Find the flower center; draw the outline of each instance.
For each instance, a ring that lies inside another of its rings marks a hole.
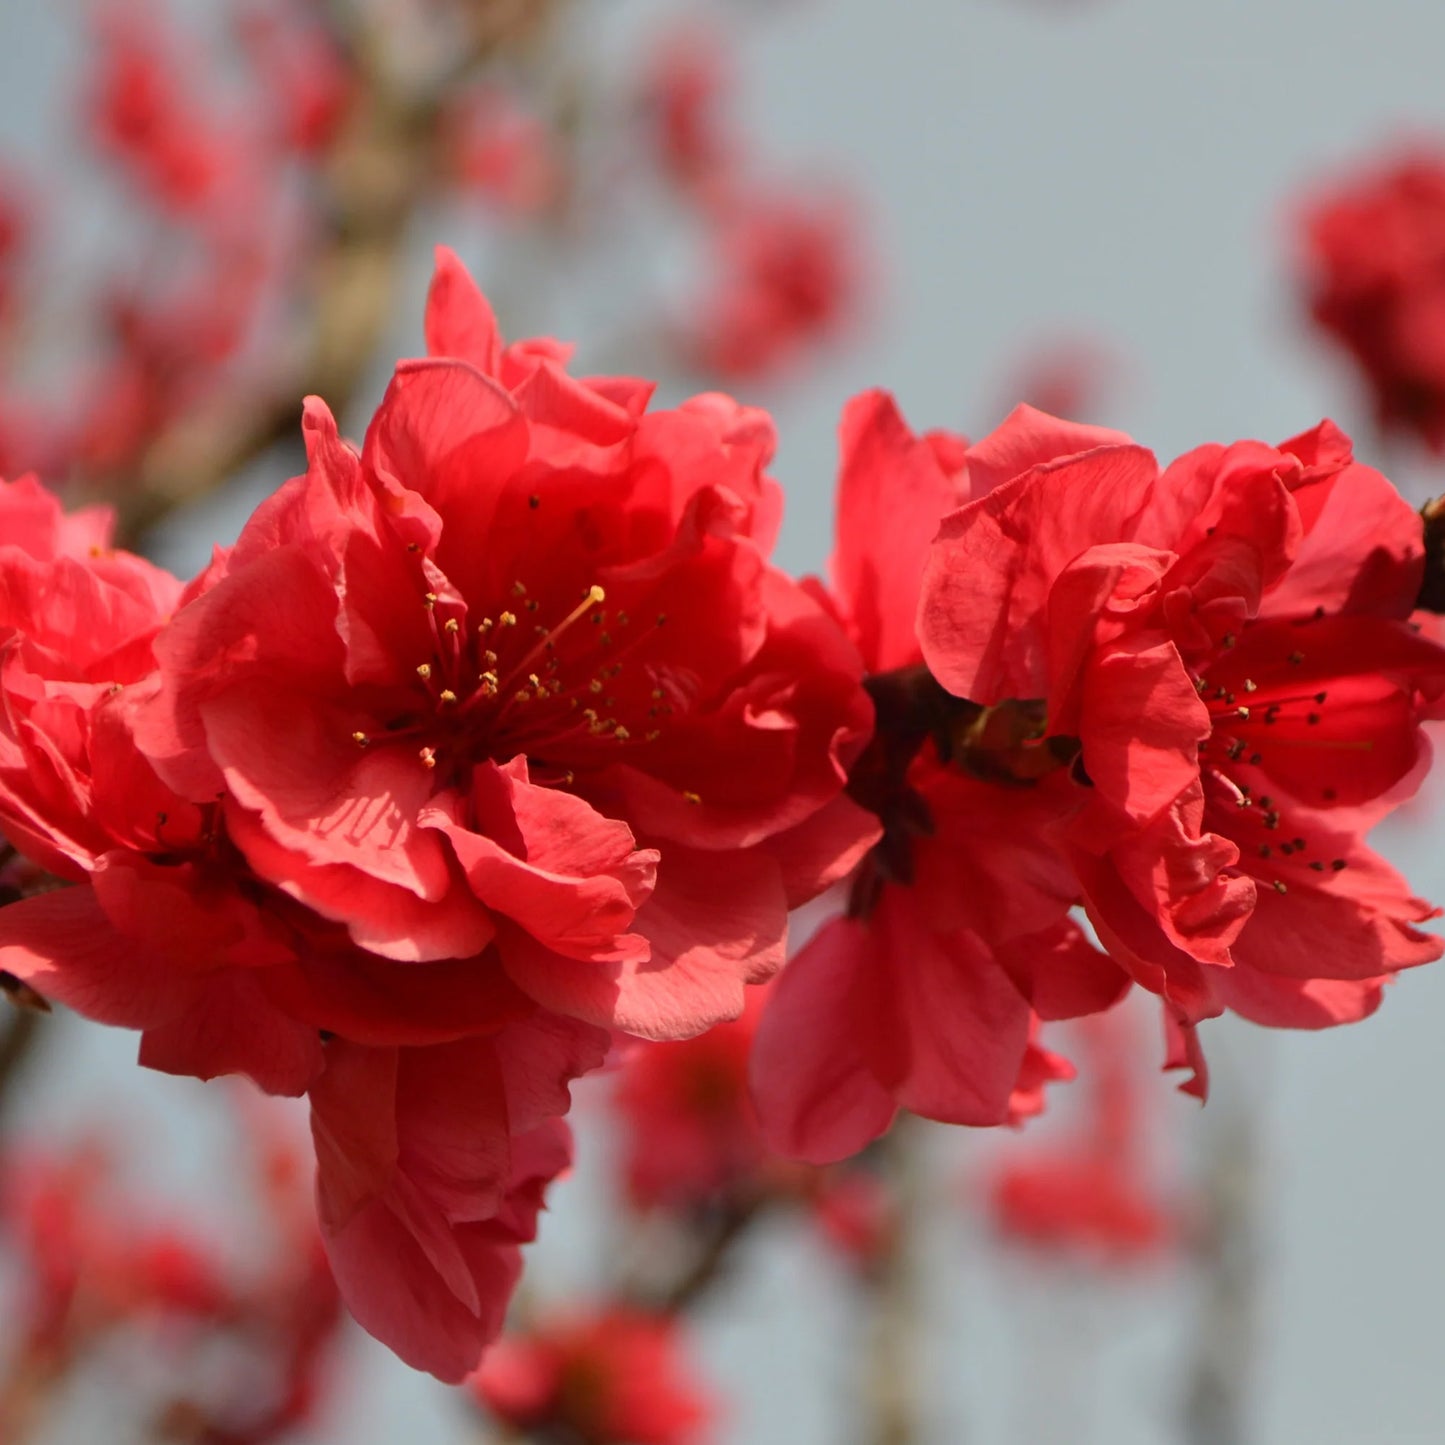
[[[1211,736],[1199,745],[1200,766],[1211,830],[1234,838],[1241,848],[1240,868],[1284,895],[1292,882],[1305,883],[1301,869],[1325,875],[1345,869],[1347,862],[1311,841],[1308,825],[1290,820],[1295,806],[1289,799],[1274,799],[1268,791],[1271,767],[1297,773],[1300,750],[1319,751],[1323,756],[1371,751],[1372,739],[1340,734],[1344,715],[1334,716],[1330,687],[1305,690],[1297,680],[1306,663],[1306,654],[1293,645],[1286,653],[1255,659],[1257,676],[1233,677],[1228,662],[1193,680],[1212,722]],[[1320,793],[1326,804],[1335,801],[1336,789],[1325,786]]]
[[[598,766],[631,744],[657,741],[669,717],[688,702],[683,688],[640,655],[668,620],[663,613],[641,626],[624,610],[608,606],[604,587],[591,583],[573,603],[559,606],[533,597],[520,579],[509,587],[506,607],[472,622],[464,599],[423,594],[430,635],[428,655],[414,665],[407,703],[397,708],[395,694],[382,726],[356,729],[350,736],[358,748],[401,743],[414,748],[419,764],[429,770],[462,771],[480,757],[506,758],[526,753],[537,781],[570,785],[574,766]]]

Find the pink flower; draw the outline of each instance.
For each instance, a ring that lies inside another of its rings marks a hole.
[[[850,1155],[888,1127],[898,1107],[951,1123],[996,1124],[1038,1111],[1045,1079],[1067,1077],[1067,1066],[1033,1044],[1034,1016],[1067,1017],[1107,1006],[1127,987],[1127,976],[1085,942],[1067,915],[1079,888],[1050,835],[1077,805],[1077,789],[1049,749],[1028,746],[1036,723],[1027,709],[958,709],[925,672],[913,624],[923,569],[938,521],[968,495],[974,453],[963,439],[943,432],[915,438],[886,393],[856,397],[844,412],[832,604],[863,655],[878,710],[878,737],[853,772],[849,791],[879,817],[883,836],[853,878],[848,914],[825,925],[784,970],[762,1024],[754,1060],[754,1085],[767,1138],[781,1152],[819,1162]]]
[[[1275,449],[1256,442],[1199,448],[1161,473],[1150,453],[1117,435],[1082,450],[1077,431],[1024,407],[976,449],[970,464],[976,499],[945,520],[928,562],[919,626],[929,667],[951,693],[986,705],[1037,708],[1039,743],[1074,759],[1066,779],[1078,798],[1060,838],[1091,918],[1110,953],[1139,982],[1163,996],[1183,1028],[1228,1006],[1262,1023],[1313,1028],[1361,1017],[1377,1005],[1381,983],[1399,969],[1439,956],[1440,945],[1413,926],[1433,914],[1362,841],[1365,830],[1412,790],[1426,759],[1418,724],[1423,699],[1445,687],[1445,653],[1408,623],[1422,573],[1420,520],[1381,475],[1353,461],[1347,438],[1328,423]]]
[[[479,1401],[503,1423],[525,1431],[554,1430],[580,1445],[702,1445],[716,1409],[692,1377],[681,1355],[680,1328],[675,1321],[618,1307],[552,1319],[531,1330],[504,1338],[488,1355],[470,1387]]]
[[[555,342],[500,346],[489,309],[451,256],[442,255],[428,316],[429,346],[447,357],[401,364],[359,455],[342,443],[323,405],[307,404],[310,469],[259,510],[207,589],[178,615],[159,644],[161,693],[140,715],[141,744],[170,784],[196,801],[221,795],[227,832],[255,872],[321,915],[344,923],[355,945],[398,962],[470,957],[494,947],[489,966],[546,1009],[656,1038],[691,1034],[741,1010],[744,989],[779,966],[788,905],[814,893],[847,865],[868,824],[841,795],[846,764],[860,746],[869,716],[854,652],[823,610],[765,560],[777,522],[777,489],[763,471],[773,440],[767,419],[715,395],[647,415],[647,385],[628,379],[573,380]]]

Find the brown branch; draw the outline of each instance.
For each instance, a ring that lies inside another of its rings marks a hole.
[[[1424,536],[1425,564],[1416,605],[1420,609],[1436,613],[1445,613],[1445,495],[1426,503],[1421,510]]]
[[[1235,1107],[1216,1129],[1211,1140],[1208,1172],[1205,1182],[1206,1203],[1197,1246],[1203,1296],[1196,1325],[1193,1354],[1182,1407],[1182,1436],[1189,1445],[1243,1445],[1251,1438],[1248,1409],[1253,1364],[1257,1349],[1260,1246],[1258,1228],[1260,1183],[1256,1125],[1243,1109]]]
[[[654,1302],[656,1308],[670,1314],[683,1312],[696,1303],[725,1276],[736,1247],[764,1211],[768,1196],[758,1194],[726,1207],[703,1239],[700,1247],[686,1268],[664,1287]]]
[[[322,169],[320,212],[326,219],[325,235],[302,289],[308,313],[292,346],[294,358],[267,396],[248,396],[237,410],[217,415],[213,410],[182,418],[152,443],[133,476],[104,489],[119,500],[118,541],[129,546],[172,509],[205,495],[279,442],[298,436],[301,401],[305,395],[322,395],[339,415],[349,408],[385,335],[393,312],[411,220],[445,176],[445,112],[463,87],[505,51],[533,43],[563,0],[490,0],[472,6],[469,41],[456,61],[417,95],[390,74],[386,31],[359,31],[345,37],[359,73],[352,111]]]
[[[880,1247],[865,1278],[868,1295],[867,1337],[862,1371],[862,1436],[867,1445],[913,1445],[921,1438],[919,1361],[921,1328],[920,1274],[916,1251],[926,1200],[923,1143],[917,1119],[901,1113],[891,1132],[877,1145],[879,1159],[894,1193],[894,1209]]]
[[[9,1015],[0,1034],[0,1115],[4,1114],[15,1081],[21,1074],[24,1065],[33,1052],[41,1037],[44,1012],[39,1009],[21,1006],[6,1011]]]

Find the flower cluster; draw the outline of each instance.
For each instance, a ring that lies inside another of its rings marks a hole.
[[[1347,352],[1363,374],[1378,425],[1416,435],[1435,453],[1445,452],[1445,156],[1436,148],[1421,146],[1371,164],[1366,170],[1313,198],[1302,215],[1300,245],[1306,300],[1313,321]]]
[[[328,1370],[344,1317],[317,1231],[297,1142],[263,1109],[246,1107],[240,1121],[248,1127],[255,1199],[268,1241],[264,1259],[242,1266],[222,1245],[189,1226],[147,1217],[119,1184],[114,1158],[94,1141],[73,1145],[63,1153],[30,1145],[7,1151],[0,1176],[0,1238],[18,1268],[19,1296],[11,1312],[5,1378],[0,1383],[0,1420],[8,1440],[31,1430],[39,1401],[74,1371],[102,1362],[118,1340],[136,1337],[165,1368],[147,1392],[152,1435],[222,1445],[267,1445],[312,1422],[325,1401]]]
[[[778,1148],[818,1161],[847,1155],[887,1128],[898,1106],[953,1123],[1001,1123],[1041,1106],[1041,1084],[1070,1070],[1035,1044],[1036,1023],[1101,1011],[1136,983],[1164,999],[1170,1063],[1191,1069],[1187,1091],[1206,1090],[1195,1024],[1228,1008],[1265,1025],[1316,1028],[1365,1017],[1395,972],[1439,956],[1441,943],[1415,926],[1435,915],[1364,842],[1365,831],[1414,789],[1429,758],[1419,721],[1445,685],[1445,653],[1409,621],[1425,570],[1420,518],[1329,422],[1276,448],[1255,442],[1200,447],[1166,468],[1122,434],[1062,422],[1024,407],[976,445],[946,434],[914,437],[884,394],[857,398],[846,412],[832,604],[868,662],[878,730],[849,787],[879,818],[883,836],[855,874],[847,914],[821,929],[782,976],[753,1060],[764,1126]],[[1070,915],[1081,904],[1103,950],[1088,942]]]
[[[476,1399],[495,1418],[519,1430],[540,1431],[583,1445],[702,1445],[717,1407],[693,1377],[684,1353],[681,1332],[675,1320],[616,1307],[584,1311],[544,1321],[527,1331],[505,1337],[491,1353],[469,1385]]]
[[[1420,520],[1328,423],[1286,443],[1202,447],[1164,469],[1127,437],[1021,409],[983,441],[911,432],[885,393],[857,397],[844,414],[838,542],[830,587],[791,580],[768,561],[781,514],[769,417],[715,393],[656,411],[644,380],[574,376],[557,341],[503,342],[488,304],[452,254],[441,251],[426,311],[427,356],[400,363],[358,449],[315,397],[303,409],[308,469],[282,486],[189,586],[111,546],[104,514],[67,514],[33,479],[0,487],[0,823],[15,850],[56,880],[0,910],[0,974],[103,1022],[140,1030],[143,1065],[203,1079],[232,1072],[310,1102],[322,1233],[341,1294],[359,1321],[415,1366],[460,1381],[496,1335],[548,1185],[568,1164],[568,1085],[603,1062],[614,1033],[677,1041],[743,1016],[730,1034],[632,1074],[632,1104],[670,1156],[632,1162],[634,1194],[684,1204],[718,1188],[753,1189],[772,1149],[818,1163],[849,1156],[887,1128],[897,1109],[980,1126],[1028,1118],[1072,1067],[1038,1043],[1040,1024],[1104,1011],[1136,984],[1163,998],[1174,1061],[1205,1089],[1194,1025],[1227,1008],[1268,1024],[1312,1028],[1364,1017],[1394,974],[1441,951],[1416,925],[1432,914],[1362,839],[1424,771],[1419,718],[1445,691],[1445,651],[1410,624],[1425,562]],[[848,908],[801,949],[759,1012],[746,993],[783,967],[789,911],[846,880]],[[855,1186],[819,1208],[865,1254],[878,1196]],[[762,1138],[741,1106],[741,1053],[756,1025],[751,1068]],[[738,1127],[723,1139],[705,1117],[719,1097]]]
[[[487,305],[453,257],[442,254],[426,319],[430,358],[401,363],[359,452],[344,443],[323,403],[306,404],[307,469],[260,508],[235,544],[186,589],[139,559],[108,551],[101,516],[66,517],[32,481],[6,488],[4,722],[0,735],[0,813],[11,842],[75,887],[35,895],[0,913],[0,969],[102,1021],[142,1029],[142,1063],[203,1078],[241,1071],[272,1092],[310,1095],[320,1176],[318,1201],[332,1265],[353,1314],[412,1363],[459,1380],[495,1332],[545,1185],[567,1164],[566,1082],[603,1061],[611,1028],[663,1039],[695,1033],[742,1010],[745,987],[780,967],[788,908],[821,890],[872,841],[873,821],[841,792],[870,720],[856,656],[815,600],[766,561],[779,514],[768,419],[715,395],[650,414],[647,384],[624,378],[574,380],[557,343],[502,345]]]

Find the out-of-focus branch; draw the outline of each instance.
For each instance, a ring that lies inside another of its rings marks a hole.
[[[39,1433],[52,1391],[64,1373],[64,1362],[58,1359],[43,1359],[30,1350],[23,1350],[12,1363],[5,1378],[0,1381],[0,1441],[7,1445],[21,1445]]]
[[[1445,495],[1427,502],[1421,510],[1424,538],[1425,564],[1416,606],[1421,609],[1437,613],[1445,613]]]
[[[1211,1155],[1205,1183],[1205,1211],[1197,1244],[1202,1291],[1192,1359],[1182,1407],[1182,1436],[1188,1445],[1242,1445],[1249,1439],[1248,1408],[1258,1331],[1259,1221],[1259,1163],[1256,1127],[1244,1110],[1236,1108],[1220,1123],[1211,1142]]]
[[[418,88],[392,74],[384,25],[362,19],[351,7],[333,6],[334,24],[348,28],[342,39],[357,68],[355,98],[349,115],[322,167],[320,212],[325,218],[325,234],[300,294],[307,299],[291,369],[277,378],[267,397],[247,396],[240,409],[218,416],[207,408],[169,428],[147,451],[134,478],[119,493],[119,540],[128,546],[173,508],[206,494],[271,447],[297,434],[301,399],[308,394],[322,395],[337,413],[346,411],[374,358],[391,318],[410,220],[443,174],[444,112],[462,88],[505,51],[532,43],[566,0],[480,0],[468,7],[467,45],[444,73]]]
[[[686,1267],[664,1287],[656,1301],[656,1306],[666,1313],[678,1313],[687,1309],[703,1296],[726,1272],[735,1247],[764,1211],[767,1197],[760,1194],[731,1205],[723,1211],[701,1242],[697,1251]]]
[[[863,1391],[860,1438],[864,1445],[914,1445],[921,1437],[919,1378],[919,1356],[922,1331],[919,1264],[916,1253],[926,1200],[925,1173],[920,1126],[913,1117],[902,1113],[889,1134],[877,1145],[882,1165],[894,1193],[894,1206],[888,1227],[867,1273],[868,1313],[861,1378]]]
[[[0,1119],[4,1116],[15,1080],[20,1076],[23,1066],[32,1054],[41,1037],[44,1014],[42,1009],[24,1005],[10,1007],[0,1002]],[[0,1441],[8,1438],[0,1434]]]

